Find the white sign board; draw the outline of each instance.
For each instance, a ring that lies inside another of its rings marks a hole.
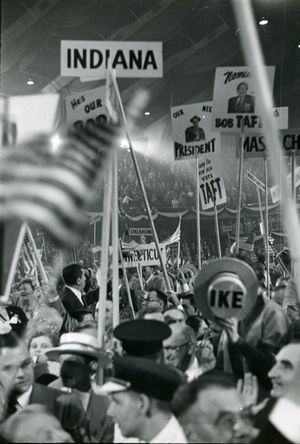
[[[66,107],[67,123],[70,125],[75,124],[75,126],[85,125],[89,123],[92,125],[100,122],[102,123],[107,121],[107,112],[105,106],[105,88],[106,87],[103,86],[87,91],[72,95],[66,97]]]
[[[218,132],[212,132],[211,128],[212,124],[211,118],[212,114],[212,102],[208,102],[204,103],[199,103],[188,105],[184,105],[171,108],[171,114],[174,145],[174,160],[184,160],[190,158],[195,158],[196,153],[200,158],[204,153],[206,157],[211,154],[213,155],[221,152],[220,147],[221,147],[220,136]]]
[[[275,186],[270,187],[270,192],[273,204],[274,203],[276,203],[280,201],[280,190],[278,185],[273,185]],[[295,183],[295,188],[297,188],[300,184],[300,166],[298,166],[295,170],[295,179],[294,177]],[[292,185],[291,173],[290,172],[286,177],[287,186],[290,191],[292,187]]]
[[[265,192],[265,184],[252,173],[248,170],[247,171],[247,178],[256,186],[262,191]]]
[[[99,76],[101,79],[108,69],[116,69],[116,77],[131,77],[138,78],[163,77],[162,42],[97,41],[73,41],[63,40],[61,43],[61,75],[66,76],[89,77],[95,78]]]
[[[139,236],[143,235],[148,236],[152,236],[152,232],[151,228],[135,227],[137,228],[130,228],[129,231],[129,235],[132,236]]]
[[[216,174],[213,164],[211,159],[198,160],[198,171],[199,177],[200,195],[201,205],[203,210],[214,208],[214,204],[219,205],[225,204],[227,200],[225,187],[223,179],[220,175]]]
[[[260,107],[260,96],[256,93],[254,81],[250,69],[246,66],[240,67],[221,67],[216,69],[213,97],[213,104],[212,129],[227,132],[239,132],[244,125],[245,132],[249,129],[256,130],[261,128],[261,119],[257,112]],[[274,81],[275,67],[266,67],[269,80],[272,90]]]
[[[132,267],[136,267],[137,262],[142,266],[151,266],[160,265],[160,263],[156,247],[154,242],[148,244],[141,244],[133,251],[127,255],[123,258],[125,267],[128,268]],[[162,256],[163,262],[166,263],[166,252],[165,245],[160,244],[160,249]]]

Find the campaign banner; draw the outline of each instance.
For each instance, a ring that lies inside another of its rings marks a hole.
[[[214,155],[221,152],[221,144],[219,132],[212,132],[212,102],[205,102],[188,105],[184,105],[173,107],[171,109],[171,115],[173,135],[174,145],[174,160],[184,160],[205,154],[205,156]]]
[[[129,231],[129,235],[132,236],[139,236],[143,235],[146,236],[152,236],[152,232],[151,228],[148,228],[139,227],[135,228],[130,228]]]
[[[262,191],[265,192],[265,184],[252,173],[248,170],[247,171],[247,176],[248,180],[249,180]]]
[[[66,116],[68,125],[80,126],[91,125],[96,125],[99,123],[105,123],[107,120],[107,111],[105,105],[105,86],[94,88],[94,89],[71,95],[66,97],[65,101],[66,105]]]
[[[124,264],[126,268],[136,267],[137,263],[143,266],[151,266],[160,265],[159,257],[157,251],[156,247],[154,242],[148,244],[141,244],[137,246],[134,250],[127,254],[123,258]],[[160,244],[160,249],[163,261],[166,265],[166,250],[165,245]]]
[[[239,132],[243,127],[245,131],[249,130],[261,129],[261,119],[257,111],[260,107],[260,97],[257,93],[255,83],[249,67],[245,66],[239,67],[222,67],[216,68],[213,98],[212,130],[226,132]],[[272,91],[273,89],[275,67],[269,66],[266,68]]]
[[[281,130],[288,129],[289,126],[288,121],[289,114],[288,113],[288,107],[277,107],[273,108],[272,116],[275,126],[277,130]],[[249,127],[245,129],[245,133],[262,133],[263,131],[263,126],[261,116],[257,116],[259,120],[259,123],[253,128]]]
[[[300,129],[287,129],[289,130],[284,130],[278,133],[280,140],[282,149],[282,153],[287,156],[291,156],[295,153],[296,156],[300,155]],[[244,139],[244,157],[248,158],[255,157],[267,157],[267,148],[264,136],[257,134],[250,135],[246,135]],[[239,155],[239,149],[237,149],[236,152],[237,158]]]
[[[70,76],[100,78],[110,69],[116,70],[116,77],[153,78],[158,78],[163,76],[162,42],[140,42],[118,41],[83,41],[61,40],[61,76]]]
[[[198,161],[199,187],[200,185],[200,196],[201,206],[203,210],[214,208],[214,202],[216,205],[221,205],[227,203],[226,192],[224,182],[222,177],[216,173],[211,159],[207,159]]]

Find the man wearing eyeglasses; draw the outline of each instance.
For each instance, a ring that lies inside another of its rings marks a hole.
[[[185,373],[188,381],[190,381],[196,378],[204,372],[197,359],[196,354],[197,339],[194,331],[188,325],[180,323],[174,323],[170,325],[172,332],[171,336],[164,341],[164,355],[166,363],[175,367]]]

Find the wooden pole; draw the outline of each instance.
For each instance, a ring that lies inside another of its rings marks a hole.
[[[119,246],[119,256],[122,267],[126,290],[128,299],[129,305],[131,309],[133,317],[134,320],[135,318],[135,314],[131,296],[131,294],[128,279],[126,270],[123,258],[120,243]]]
[[[262,235],[264,236],[264,240],[265,250],[267,249],[268,241],[267,243],[266,234],[266,230],[263,215],[262,204],[261,200],[260,191],[259,187],[256,184],[256,189],[257,193],[259,208],[260,215],[262,230],[263,230]]]
[[[214,203],[214,211],[215,227],[216,235],[217,247],[218,257],[220,258],[222,257],[221,246],[220,240],[219,225],[218,221],[217,206],[215,202]]]
[[[171,291],[170,283],[167,272],[166,267],[163,261],[162,256],[160,249],[159,242],[155,226],[152,216],[150,207],[142,178],[137,160],[135,154],[132,143],[128,125],[119,90],[115,77],[113,77],[112,80],[114,84],[115,92],[117,96],[120,109],[122,116],[124,127],[132,158],[138,181],[142,194],[148,218],[152,232],[157,251],[158,256],[168,291]]]
[[[239,141],[240,148],[239,165],[239,169],[238,190],[238,201],[237,206],[236,227],[236,254],[240,253],[239,252],[240,227],[240,219],[241,209],[242,195],[243,173],[243,169],[244,147],[244,126],[242,123],[242,126]]]
[[[268,202],[268,162],[266,157],[264,160],[264,164],[265,186],[265,228],[266,250],[266,259],[267,277],[266,281],[267,287],[267,297],[270,298],[270,266],[269,245],[269,223]]]
[[[38,266],[42,275],[42,278],[45,283],[48,283],[48,278],[43,265],[40,257],[38,253],[34,239],[30,229],[28,225],[27,225],[26,229],[28,237],[29,240],[33,249],[33,252],[35,256]]]
[[[119,324],[119,263],[118,259],[119,255],[119,244],[118,209],[118,170],[117,155],[117,151],[115,151],[113,161],[113,179],[112,202],[112,248],[113,252],[112,261],[112,287],[113,309],[113,329]]]
[[[181,241],[181,227],[182,215],[180,215],[179,218],[180,234],[180,238],[178,242],[177,257],[177,267],[178,269],[180,265],[179,263],[180,259],[180,255]]]
[[[197,151],[196,153],[196,160],[195,164],[196,170],[195,169],[196,179],[196,221],[197,241],[197,249],[198,265],[198,269],[201,270],[201,241],[200,220],[200,190],[199,175],[198,160]]]

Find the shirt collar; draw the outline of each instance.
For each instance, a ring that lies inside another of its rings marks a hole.
[[[187,441],[182,428],[177,420],[173,414],[170,419],[165,426],[150,442],[151,443],[155,443],[187,443]]]
[[[72,291],[82,304],[83,304],[81,291],[73,287],[66,285],[66,288],[70,289]]]
[[[33,388],[32,384],[29,389],[24,393],[20,395],[17,399],[18,404],[22,407],[22,408],[27,406],[29,403],[30,398]]]
[[[203,373],[203,372],[200,366],[196,357],[197,356],[195,356],[185,373],[187,376],[188,382],[190,382],[195,379]]]

